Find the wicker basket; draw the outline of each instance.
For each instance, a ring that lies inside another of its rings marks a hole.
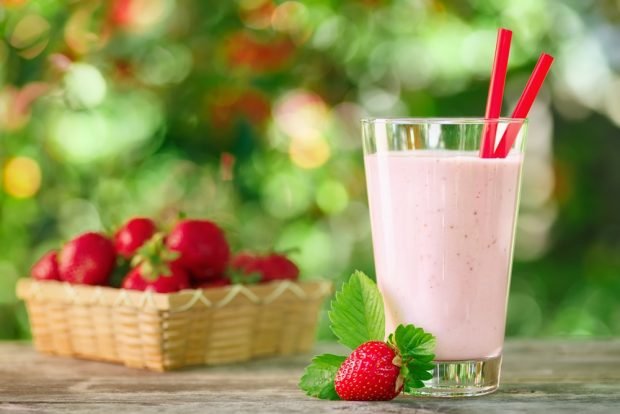
[[[286,281],[250,286],[236,285],[205,290],[187,290],[171,294],[164,294],[70,284],[51,281],[40,282],[28,279],[20,279],[17,289],[18,296],[26,301],[35,347],[45,353],[121,363],[127,366],[162,371],[193,365],[230,363],[263,356],[308,352],[313,346],[318,317],[323,300],[331,291],[331,282],[323,281],[294,283]]]

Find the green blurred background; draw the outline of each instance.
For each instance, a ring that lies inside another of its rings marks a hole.
[[[526,336],[573,335],[612,335],[620,333],[620,149],[620,1],[472,0],[435,1],[427,0],[323,0],[303,1],[243,0],[230,1],[172,0],[0,0],[0,339],[29,337],[26,313],[14,294],[14,285],[38,256],[84,229],[112,229],[129,215],[144,214],[170,221],[178,212],[214,218],[225,227],[234,248],[279,249],[298,248],[293,254],[307,277],[323,276],[340,282],[355,268],[374,274],[359,133],[359,118],[366,115],[479,116],[483,114],[497,26],[505,26],[515,31],[503,113],[509,114],[541,50],[557,57],[549,79],[532,112],[509,313],[508,334]],[[324,323],[320,336],[329,336]]]

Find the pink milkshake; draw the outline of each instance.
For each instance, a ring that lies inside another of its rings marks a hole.
[[[507,293],[509,283],[522,156],[518,151],[505,158],[483,159],[478,156],[478,151],[422,150],[381,151],[365,155],[365,162],[375,261],[378,284],[384,298],[387,332],[393,332],[397,325],[412,323],[433,333],[437,337],[436,359],[440,361],[479,360],[501,356],[505,328]]]

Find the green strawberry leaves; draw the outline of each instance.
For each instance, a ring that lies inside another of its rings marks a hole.
[[[412,325],[399,325],[394,333],[389,336],[388,342],[396,346],[399,350],[403,359],[411,358],[427,363],[433,360],[435,356],[433,352],[436,342],[435,337],[431,334],[426,332],[421,328],[417,328]]]
[[[329,318],[331,322],[331,329],[338,339],[340,343],[352,349],[356,348],[364,342],[375,340],[383,341],[385,336],[385,323],[382,297],[374,282],[362,272],[356,271],[342,287],[340,292],[337,292],[329,313]]]
[[[354,350],[363,343],[374,340],[383,341],[385,333],[385,320],[382,296],[375,283],[362,272],[356,271],[336,294],[329,313],[330,327],[340,343]],[[434,336],[420,328],[410,325],[399,325],[394,333],[390,334],[387,343],[396,350],[402,361],[401,372],[404,382],[404,392],[409,393],[424,386],[423,382],[432,378],[433,362],[435,356],[433,352],[436,341]],[[336,373],[347,357],[328,354],[324,354],[314,358],[300,379],[299,386],[307,395],[328,400],[339,400],[334,385]]]
[[[399,350],[402,361],[401,374],[404,379],[404,389],[405,393],[411,393],[414,389],[424,387],[423,381],[429,380],[433,377],[432,372],[434,365],[432,361],[435,357],[433,351],[435,347],[436,341],[435,337],[429,333],[425,332],[422,328],[418,328],[413,325],[399,325],[394,333],[389,336],[388,343]]]
[[[328,354],[324,354],[318,356],[313,359],[311,364],[305,370],[299,384],[300,388],[305,391],[307,395],[322,399],[333,400],[340,400],[334,388],[334,379],[339,368],[347,357]]]

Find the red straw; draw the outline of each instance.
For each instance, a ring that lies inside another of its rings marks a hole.
[[[509,29],[499,28],[498,33],[495,54],[491,75],[485,115],[485,119],[496,119],[500,116],[508,62],[512,33]],[[483,140],[480,151],[480,156],[484,158],[489,158],[493,157],[495,146],[495,139],[497,123],[486,123],[483,132]]]
[[[526,118],[543,83],[553,61],[553,57],[547,54],[542,53],[538,61],[512,114],[511,118]],[[495,158],[505,158],[514,144],[522,124],[519,122],[511,122],[508,126],[501,140],[498,145],[494,155]]]

